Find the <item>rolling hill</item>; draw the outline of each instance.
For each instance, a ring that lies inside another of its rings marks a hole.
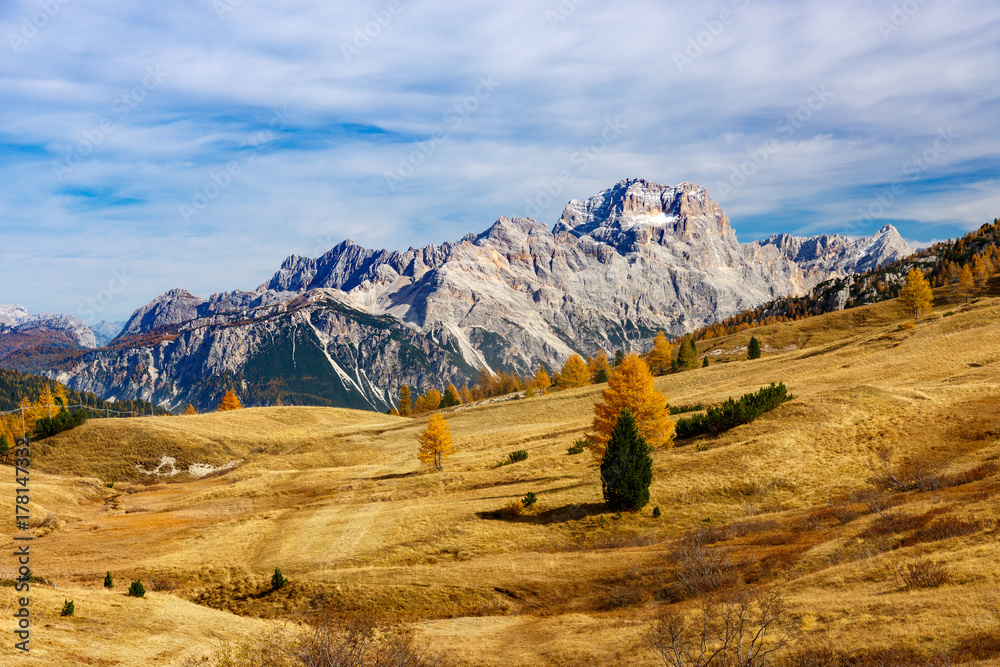
[[[655,453],[651,504],[638,514],[607,513],[594,460],[566,451],[588,428],[601,385],[445,411],[457,448],[441,473],[429,472],[416,461],[416,441],[427,416],[411,419],[333,408],[258,408],[207,415],[93,422],[45,441],[35,453],[33,570],[60,587],[35,586],[38,651],[18,664],[180,664],[257,635],[263,619],[308,619],[375,610],[386,624],[407,624],[417,639],[458,665],[660,664],[646,637],[663,612],[694,613],[706,596],[691,580],[687,563],[706,565],[730,581],[775,587],[785,596],[793,636],[782,658],[805,660],[804,651],[830,646],[858,664],[905,664],[947,657],[957,664],[988,665],[1000,658],[1000,618],[996,618],[1000,475],[1000,301],[995,292],[965,305],[937,289],[935,313],[911,327],[895,300],[698,342],[711,366],[656,379],[673,404],[715,404],[776,381],[785,382],[796,398],[751,424]],[[108,569],[120,583],[139,577],[161,587],[139,601],[100,587]],[[937,587],[907,589],[901,576],[927,562],[947,579]],[[204,476],[146,477],[166,456],[182,471],[197,463],[219,468]],[[536,507],[517,519],[495,519],[493,512],[530,491],[539,497]],[[893,449],[892,472],[910,483],[893,489],[876,454]],[[764,344],[763,359],[744,361],[751,334]],[[517,448],[528,451],[528,460],[499,468],[496,464]],[[267,580],[279,566],[292,582],[272,592]],[[61,620],[57,611],[66,597],[78,600],[76,616]],[[0,613],[13,613],[10,597],[2,599]],[[0,486],[12,495],[12,469]],[[14,649],[4,644],[0,656],[11,660]]]

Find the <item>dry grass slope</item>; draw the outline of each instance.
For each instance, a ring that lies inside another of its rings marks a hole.
[[[699,343],[718,362],[742,357],[751,334],[763,341],[764,359],[726,363],[656,379],[673,404],[716,403],[780,380],[797,398],[751,424],[655,454],[651,504],[640,514],[618,517],[604,511],[596,467],[588,455],[567,456],[566,448],[587,430],[600,385],[447,413],[457,449],[440,474],[426,470],[416,460],[416,438],[427,421],[315,407],[255,409],[208,415],[89,423],[39,446],[32,501],[40,522],[32,569],[61,587],[37,592],[40,613],[55,615],[65,596],[78,600],[73,621],[42,619],[34,635],[46,651],[21,664],[73,664],[81,656],[94,656],[94,664],[169,664],[184,657],[181,644],[209,653],[214,642],[256,631],[255,618],[312,618],[321,611],[377,610],[387,621],[411,623],[419,637],[461,664],[659,664],[644,637],[662,609],[692,609],[706,582],[685,564],[708,558],[721,580],[769,583],[786,592],[797,631],[790,653],[826,641],[851,652],[897,645],[926,656],[1000,627],[988,610],[997,604],[1000,424],[1000,299],[986,298],[967,305],[946,304],[912,329],[898,329],[906,314],[890,302]],[[163,455],[175,456],[178,464],[244,462],[221,476],[148,485],[136,483],[135,463],[150,467]],[[128,600],[99,588],[106,569],[122,583],[139,576],[175,590],[151,594],[162,622],[142,621]],[[893,471],[913,482],[906,490],[872,487],[871,452],[894,447]],[[947,582],[934,588],[905,587],[899,577],[927,560],[947,572]],[[518,519],[496,520],[491,513],[532,490],[539,503]],[[271,592],[267,582],[276,565],[292,580],[287,588]],[[528,450],[527,461],[495,467],[510,451]],[[10,498],[14,471],[6,470],[0,485]]]

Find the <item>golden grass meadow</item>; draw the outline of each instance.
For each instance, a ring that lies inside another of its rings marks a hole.
[[[981,639],[957,663],[995,665],[1000,659],[989,647],[1000,631],[1000,523],[1000,297],[953,304],[940,292],[934,313],[912,327],[895,301],[752,330],[698,344],[711,366],[655,379],[673,405],[717,403],[783,381],[795,398],[750,424],[655,451],[650,503],[639,513],[616,515],[605,508],[597,465],[589,454],[569,455],[566,449],[587,431],[603,385],[444,411],[457,448],[440,473],[418,462],[415,450],[428,415],[412,419],[340,409],[277,406],[203,415],[92,421],[34,446],[32,480],[32,573],[50,583],[32,585],[32,651],[25,655],[3,642],[0,663],[15,665],[208,665],[217,652],[319,619],[372,611],[385,626],[411,629],[415,641],[455,665],[658,665],[648,634],[665,610],[683,613],[698,608],[700,598],[679,580],[678,545],[695,545],[701,554],[724,554],[733,577],[782,592],[792,633],[778,660],[826,645],[853,655],[900,646],[928,660]],[[192,462],[233,467],[198,479],[182,474],[150,484],[136,466],[153,469],[167,455],[184,471]],[[894,450],[892,469],[932,480],[905,491],[872,487],[887,448]],[[925,562],[947,574],[940,586],[906,586],[908,571]],[[518,518],[498,519],[491,513],[531,491],[539,501]],[[765,346],[762,360],[743,361],[751,334]],[[14,495],[14,468],[3,466],[0,488],[8,499]],[[13,588],[5,588],[0,610],[9,620],[16,607]],[[292,583],[277,591],[268,582],[278,566]],[[508,452],[525,449],[529,459],[497,468]],[[147,585],[144,599],[125,596],[133,578]],[[59,616],[64,599],[76,602],[74,616]],[[4,536],[13,534],[12,513],[3,513]],[[107,571],[116,579],[114,590],[101,585]]]

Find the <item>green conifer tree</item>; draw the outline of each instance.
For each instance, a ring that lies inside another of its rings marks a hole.
[[[639,432],[636,422],[629,410],[624,408],[619,417],[607,445],[601,465],[602,490],[605,499],[611,511],[637,511],[649,502],[649,489],[652,479],[652,460],[650,456],[650,447]]]
[[[688,370],[696,360],[696,350],[692,353],[692,348],[687,339],[681,342],[678,351],[678,355],[676,359],[676,370],[681,371]]]
[[[113,578],[109,570],[104,579],[104,587],[110,589],[114,588]]]
[[[752,360],[755,359],[759,359],[761,356],[761,347],[759,342],[756,338],[752,336],[749,343],[748,348],[748,359]]]

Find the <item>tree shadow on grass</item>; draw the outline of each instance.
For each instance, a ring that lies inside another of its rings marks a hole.
[[[376,481],[380,481],[392,479],[398,479],[411,477],[419,475],[423,471],[417,470],[404,473],[392,473],[370,478],[364,478]]]
[[[512,518],[505,518],[500,510],[479,512],[475,514],[480,518],[505,521],[513,523],[523,523],[541,525],[547,525],[577,520],[592,516],[609,512],[606,503],[589,503],[571,504],[531,514],[525,514]]]

